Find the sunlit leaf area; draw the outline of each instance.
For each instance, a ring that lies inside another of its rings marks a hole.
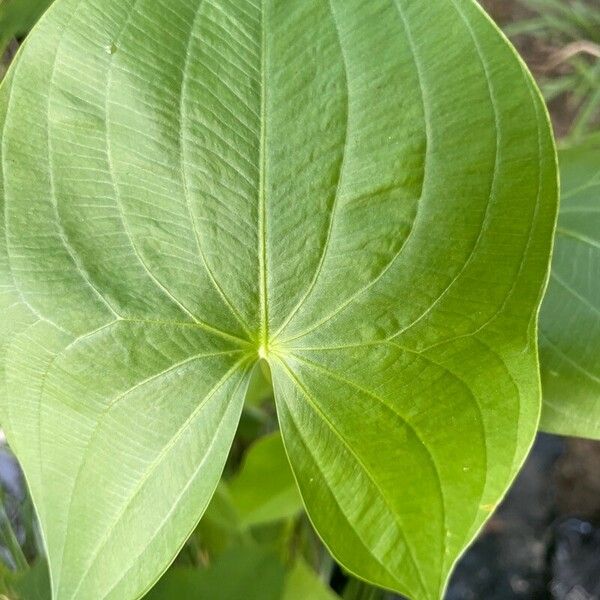
[[[589,0],[0,0],[0,600],[594,600],[600,593],[600,4]]]

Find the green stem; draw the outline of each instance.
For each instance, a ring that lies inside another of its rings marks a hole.
[[[13,529],[4,507],[3,499],[0,497],[0,521],[2,524],[0,528],[2,539],[6,547],[9,551],[18,570],[21,571],[25,571],[29,569],[29,565]]]

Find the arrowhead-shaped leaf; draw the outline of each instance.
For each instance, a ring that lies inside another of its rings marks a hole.
[[[540,401],[535,322],[548,265],[557,204],[554,147],[542,101],[514,51],[472,0],[58,0],[30,37],[1,92],[3,230],[0,268],[3,314],[2,422],[23,465],[44,528],[55,600],[128,600],[140,597],[160,575],[197,522],[217,485],[235,430],[253,365],[264,356],[271,368],[285,446],[310,517],[332,553],[351,573],[418,599],[439,598],[452,565],[500,499],[527,454],[537,426]]]
[[[540,356],[542,368],[544,406],[541,427],[552,432],[600,439],[600,297],[600,136],[584,144],[559,152],[562,187],[560,215],[556,232],[555,249],[550,282],[540,317]]]

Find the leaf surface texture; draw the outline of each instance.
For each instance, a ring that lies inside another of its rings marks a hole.
[[[3,225],[0,253],[2,327],[1,420],[25,471],[44,528],[55,600],[138,599],[161,574],[198,521],[217,484],[233,438],[254,364],[261,355],[269,361],[284,443],[309,516],[333,555],[353,574],[416,599],[439,599],[452,565],[501,498],[528,451],[538,423],[539,401],[535,319],[547,271],[556,207],[556,177],[553,144],[542,102],[520,60],[472,0],[330,0],[58,0],[29,38],[0,93]]]

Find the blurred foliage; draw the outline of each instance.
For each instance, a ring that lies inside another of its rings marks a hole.
[[[259,440],[248,450],[243,464],[239,472],[230,483],[232,499],[243,526],[258,525],[294,517],[302,511],[303,504],[284,450],[282,439],[279,433],[274,433]]]
[[[44,552],[38,529],[33,506],[29,497],[16,460],[7,448],[0,447],[0,600],[50,600],[50,588],[47,567],[43,558]]]
[[[576,142],[596,129],[600,123],[600,3],[596,0],[519,0],[520,4],[528,11],[525,17],[516,20],[505,27],[505,31],[518,45],[534,72],[550,109],[569,113],[570,123],[565,133],[567,143]]]
[[[283,566],[275,554],[259,548],[249,548],[239,547],[231,550],[224,554],[209,568],[199,569],[175,567],[160,581],[146,597],[147,600],[204,599],[218,598],[222,600],[280,600],[283,594],[285,573]]]
[[[0,564],[0,600],[51,600],[50,584],[47,566],[44,560],[40,560],[28,570],[15,573]]]
[[[52,2],[54,0],[0,0],[0,55],[4,54],[11,40],[20,38],[29,32],[29,31]]]

